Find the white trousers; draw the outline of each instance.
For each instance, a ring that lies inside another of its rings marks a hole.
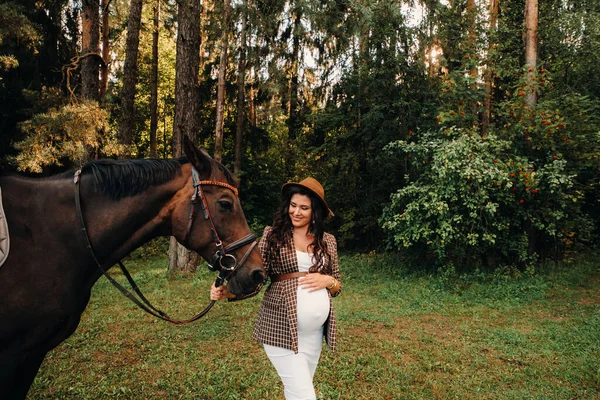
[[[284,385],[284,392],[286,400],[315,400],[316,396],[313,383],[313,377],[321,354],[323,339],[323,328],[329,314],[329,298],[325,289],[310,293],[306,289],[298,288],[298,353],[296,354],[291,350],[264,344],[266,354],[277,371]]]

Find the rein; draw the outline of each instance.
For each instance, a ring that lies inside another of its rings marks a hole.
[[[192,166],[192,178],[194,190],[191,200],[189,219],[184,242],[187,246],[195,215],[197,196],[201,199],[201,207],[204,217],[209,223],[212,237],[217,249],[209,265],[210,271],[220,271],[215,283],[216,288],[220,286],[234,274],[245,262],[254,248],[257,244],[255,235],[251,233],[225,247],[220,239],[211,215],[202,185],[214,185],[228,188],[238,197],[238,189],[226,183],[217,181],[200,181],[196,168]],[[136,295],[133,294],[108,274],[107,270],[103,268],[96,256],[91,243],[82,212],[80,190],[81,170],[77,170],[74,175],[76,211],[81,224],[81,229],[88,249],[95,263],[106,278],[126,297],[147,313],[162,320],[178,325],[188,324],[201,318],[208,313],[216,301],[212,300],[201,313],[185,320],[178,320],[171,317],[151,304],[143,294],[121,261],[117,263]],[[235,255],[228,253],[251,243],[251,244],[238,264]]]

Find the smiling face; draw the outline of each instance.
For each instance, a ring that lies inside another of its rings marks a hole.
[[[300,228],[307,228],[311,222],[312,218],[312,205],[311,200],[308,196],[296,193],[291,198],[288,210],[288,213],[293,226],[297,229]]]

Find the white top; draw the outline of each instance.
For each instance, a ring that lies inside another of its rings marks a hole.
[[[299,272],[308,272],[310,268],[313,264],[313,254],[296,250],[296,253],[298,262]]]

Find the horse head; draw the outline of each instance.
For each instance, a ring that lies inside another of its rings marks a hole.
[[[180,194],[174,197],[175,204],[172,216],[172,233],[179,243],[196,252],[217,269],[223,268],[229,270],[227,287],[230,292],[236,295],[251,294],[265,280],[266,276],[261,257],[255,246],[255,238],[248,225],[240,203],[237,190],[238,182],[224,166],[214,160],[204,151],[196,147],[186,136],[184,142],[184,151],[190,163],[190,179]]]

